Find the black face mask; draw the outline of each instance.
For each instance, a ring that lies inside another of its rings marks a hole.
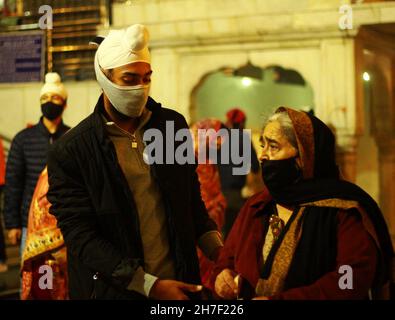
[[[295,184],[303,178],[302,172],[296,162],[296,157],[280,160],[263,160],[261,166],[262,164],[262,177],[265,184],[269,191],[273,196],[277,194],[282,191],[286,187]]]
[[[49,120],[53,120],[57,118],[62,114],[64,107],[63,105],[59,105],[50,101],[41,105],[41,108],[43,116]]]

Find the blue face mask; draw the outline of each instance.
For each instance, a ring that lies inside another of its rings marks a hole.
[[[107,78],[101,69],[99,65],[97,60],[97,56],[95,56],[95,67],[96,77],[99,84],[115,109],[122,114],[129,117],[133,118],[140,117],[143,111],[148,99],[150,89],[150,85],[124,86],[120,86],[115,84]]]

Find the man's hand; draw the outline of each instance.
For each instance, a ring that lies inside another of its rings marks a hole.
[[[157,280],[154,284],[151,289],[149,294],[149,298],[159,300],[190,300],[186,294],[188,292],[192,293],[201,291],[203,287],[200,285],[195,285],[173,280]]]
[[[233,271],[229,269],[224,269],[217,277],[215,283],[215,291],[221,298],[228,299],[236,299],[238,295],[238,286],[235,280],[237,274]]]
[[[21,238],[21,234],[22,232],[20,228],[13,228],[8,231],[8,237],[11,244],[14,245],[18,244]]]
[[[260,297],[256,297],[251,300],[269,300],[269,298],[264,296],[258,296]]]
[[[213,252],[210,257],[210,259],[211,261],[216,262],[220,254],[222,249],[223,249],[223,246],[218,246]]]

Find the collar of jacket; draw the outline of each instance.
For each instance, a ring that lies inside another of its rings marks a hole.
[[[52,137],[56,139],[64,134],[69,128],[63,122],[63,120],[60,122],[55,133],[50,133],[46,126],[44,124],[43,120],[43,116],[41,116],[37,126],[41,132],[49,138]]]
[[[104,114],[104,105],[103,94],[101,94],[95,107],[93,114],[93,125],[95,128],[99,138],[100,142],[104,143],[107,139],[107,135],[102,117],[102,114]],[[149,96],[146,106],[146,108],[152,112],[151,118],[145,126],[146,127],[154,127],[155,121],[157,120],[160,113],[162,109],[161,104],[157,102]]]
[[[254,217],[258,217],[263,215],[263,214],[267,213],[267,210],[264,210],[268,207],[267,205],[271,203],[272,203],[272,199],[266,187],[264,190],[256,194],[249,199],[248,204],[251,209],[253,213]]]

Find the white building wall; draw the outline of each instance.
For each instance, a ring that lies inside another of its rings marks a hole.
[[[192,89],[205,73],[216,70],[223,66],[238,67],[245,64],[249,58],[252,63],[264,67],[270,64],[277,64],[298,70],[313,87],[317,114],[325,121],[333,123],[341,136],[339,140],[345,145],[354,143],[349,141],[355,130],[354,49],[352,35],[356,34],[359,25],[366,23],[381,23],[395,21],[395,1],[380,3],[353,5],[354,30],[340,31],[338,27],[338,21],[340,17],[339,5],[351,1],[319,0],[242,0],[136,0],[113,5],[113,28],[121,28],[134,23],[144,23],[149,27],[151,37],[152,66],[154,71],[151,95],[160,102],[181,112],[189,119],[190,94]],[[36,122],[40,112],[38,96],[42,83],[0,85],[0,134],[11,137],[29,122]],[[69,107],[65,114],[65,122],[73,126],[90,113],[95,104],[100,91],[94,81],[66,83],[69,94]],[[98,33],[104,34],[109,30],[99,30]]]

